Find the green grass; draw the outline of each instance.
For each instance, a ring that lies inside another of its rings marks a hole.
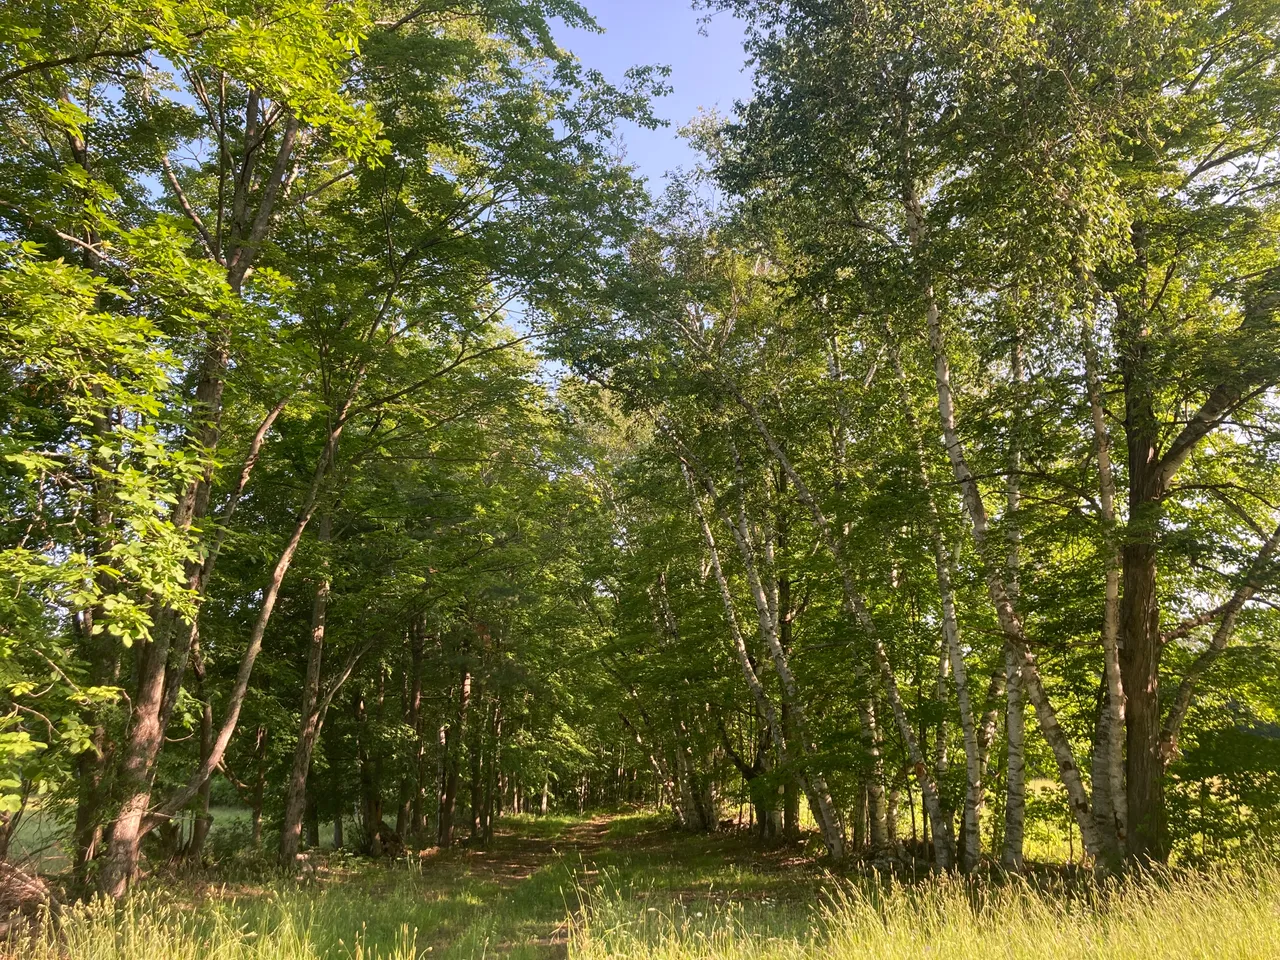
[[[934,957],[953,960],[1131,960],[1167,956],[1187,960],[1272,960],[1280,955],[1280,870],[1273,866],[1253,870],[1229,869],[1210,875],[1150,878],[1094,887],[1035,889],[1025,883],[971,883],[941,877],[910,886],[839,882],[829,885],[806,925],[798,928],[793,917],[773,918],[739,901],[663,909],[639,908],[625,896],[606,895],[593,898],[575,920],[570,954],[583,960],[757,960],[915,960]]]
[[[421,960],[504,957],[526,960],[551,957],[740,960],[759,958],[869,958],[1146,959],[1146,954],[1231,960],[1280,958],[1280,867],[1225,868],[1215,873],[1171,875],[1098,887],[1084,875],[1056,868],[1037,874],[1036,887],[1022,880],[933,878],[909,885],[886,879],[833,877],[807,856],[801,843],[763,850],[742,836],[692,836],[671,832],[663,816],[627,811],[603,819],[507,817],[493,846],[374,865],[338,855],[320,855],[301,879],[280,877],[265,866],[231,884],[226,870],[205,875],[154,875],[121,906],[98,903],[69,909],[58,929],[14,955],[37,960],[321,960]]]
[[[568,904],[574,901],[571,873],[552,864],[514,885],[454,862],[422,869],[363,866],[303,882],[280,879],[257,885],[243,884],[203,888],[152,882],[118,908],[101,901],[72,909],[64,916],[58,932],[18,953],[33,960],[61,960],[69,956],[85,960],[310,960],[314,958],[391,958],[509,956],[517,959],[546,956],[541,946],[560,927],[563,941]]]

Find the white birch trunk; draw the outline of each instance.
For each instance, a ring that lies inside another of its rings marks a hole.
[[[1015,655],[1021,682],[1034,707],[1041,732],[1053,752],[1085,847],[1091,855],[1098,856],[1101,847],[1092,817],[1090,800],[1069,740],[1057,721],[1056,712],[1044,689],[1036,658],[1027,641],[1021,620],[1014,608],[999,568],[988,555],[989,523],[981,492],[967,462],[963,444],[958,433],[950,376],[950,368],[942,332],[940,312],[932,284],[926,280],[921,291],[926,303],[926,324],[934,360],[936,389],[943,437],[985,571],[988,591],[1001,628]],[[906,182],[903,193],[908,235],[914,249],[923,243],[923,214],[913,186]]]
[[[954,841],[949,819],[942,809],[937,790],[908,717],[886,649],[876,630],[867,605],[856,586],[840,545],[828,520],[814,497],[765,423],[754,403],[747,399],[729,377],[723,381],[750,417],[770,450],[794,486],[801,501],[809,509],[823,543],[835,562],[841,577],[845,613],[858,624],[867,640],[876,663],[900,734],[907,748],[913,771],[920,785],[923,801],[932,826],[936,861],[941,868],[948,869],[954,861]]]
[[[799,742],[798,746],[806,757],[817,751],[808,729],[806,713],[786,653],[780,641],[775,606],[770,603],[760,577],[747,527],[745,509],[740,505],[737,523],[727,516],[722,518],[729,525],[743,561],[750,592],[756,608],[760,634],[778,674],[784,698],[789,707],[795,737]],[[824,777],[819,773],[810,773],[803,778],[802,785],[807,784],[806,794],[831,858],[837,861],[843,859],[845,850],[843,830]],[[720,582],[727,613],[731,609],[731,597],[700,500],[695,491],[695,501],[705,540],[713,554],[713,564]],[[718,500],[713,483],[704,476],[702,482],[713,502]],[[682,464],[688,480],[690,472],[687,464]],[[741,656],[746,652],[743,643]]]
[[[1095,758],[1093,787],[1102,841],[1108,856],[1117,861],[1127,845],[1127,807],[1124,774],[1125,706],[1119,651],[1122,556],[1116,540],[1115,483],[1110,461],[1110,447],[1091,313],[1085,317],[1083,333],[1086,378],[1098,471],[1099,503],[1106,539],[1104,550],[1105,562],[1103,623],[1101,633],[1106,691],[1102,706],[1100,738],[1096,738],[1102,755]]]
[[[1006,722],[1006,767],[1005,824],[1000,862],[1008,871],[1020,872],[1023,866],[1025,827],[1025,701],[1020,674],[1013,649],[1006,644],[1005,656]],[[1019,442],[1015,438],[1010,442],[1009,471],[1006,481],[1006,537],[1008,549],[1006,560],[1007,587],[1011,600],[1015,602],[1020,594],[1021,538],[1017,515],[1020,508],[1020,486],[1021,454]],[[1011,374],[1014,384],[1020,385],[1023,378],[1021,344],[1016,334],[1011,356]]]
[[[951,558],[942,533],[940,516],[926,465],[926,458],[920,426],[913,410],[904,372],[896,348],[891,346],[904,411],[916,447],[918,471],[928,510],[930,531],[934,549],[935,571],[942,607],[944,645],[956,686],[966,763],[966,788],[962,818],[964,861],[961,867],[966,871],[972,870],[979,862],[981,855],[981,811],[984,797],[983,764],[969,688],[967,666],[963,653],[951,576]]]

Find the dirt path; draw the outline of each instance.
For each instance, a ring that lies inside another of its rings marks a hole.
[[[490,847],[466,852],[465,860],[473,875],[492,879],[504,885],[514,884],[527,880],[543,867],[561,858],[587,861],[597,851],[603,848],[612,817],[600,816],[593,819],[572,824],[566,832],[558,836],[544,837],[530,836],[509,828],[497,831],[494,842]]]
[[[744,834],[691,835],[675,832],[659,818],[612,814],[571,822],[549,819],[498,823],[491,846],[481,849],[463,847],[430,856],[423,863],[419,896],[431,902],[451,904],[434,926],[431,938],[436,957],[510,956],[514,960],[541,960],[568,955],[571,919],[579,909],[583,896],[612,896],[623,890],[638,906],[651,901],[659,909],[703,909],[702,904],[738,903],[772,908],[783,903],[811,903],[819,876],[809,859],[793,844],[763,849]]]
[[[433,950],[445,957],[456,956],[460,941],[477,928],[488,928],[495,939],[486,939],[483,952],[489,956],[515,955],[522,958],[560,958],[568,955],[569,927],[567,916],[573,908],[576,884],[597,874],[593,860],[608,847],[608,835],[613,816],[604,815],[570,824],[560,832],[540,835],[538,822],[512,824],[499,822],[490,846],[483,848],[460,847],[447,852],[434,851],[423,860],[423,897],[430,901],[456,896],[461,888],[471,893],[466,920],[459,919],[438,929],[430,940]]]

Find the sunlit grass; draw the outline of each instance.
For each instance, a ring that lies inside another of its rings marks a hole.
[[[514,889],[450,869],[448,884],[412,871],[381,868],[321,885],[278,881],[256,888],[168,891],[154,887],[132,895],[119,907],[101,900],[69,908],[36,942],[13,942],[10,956],[33,960],[298,960],[345,960],[417,960],[421,957],[467,958],[500,955],[519,959],[545,956],[541,944],[558,927],[564,928],[568,901],[561,891],[572,887],[572,875],[548,866]]]
[[[1093,885],[1035,887],[1020,881],[967,881],[942,877],[911,885],[838,882],[828,886],[808,922],[802,923],[781,905],[743,899],[640,907],[635,900],[601,887],[586,894],[572,931],[571,955],[586,960],[692,960],[753,960],[757,958],[913,960],[932,957],[960,960],[1137,960],[1157,956],[1176,956],[1182,960],[1268,960],[1280,956],[1280,868],[1223,869],[1212,874],[1150,877]]]
[[[608,825],[607,838],[610,842],[633,838],[648,833],[654,833],[670,828],[672,819],[669,813],[647,810],[641,810],[621,814],[611,819]]]
[[[195,910],[153,891],[132,897],[119,907],[101,900],[72,908],[35,943],[23,944],[18,955],[35,960],[62,960],[68,956],[83,960],[317,960],[329,957],[351,957],[363,960],[418,960],[426,947],[420,931],[405,920],[396,921],[387,910],[406,905],[396,897],[390,905],[364,898],[356,910],[339,907],[331,898],[298,890],[284,895],[273,892],[250,900],[212,900]],[[372,920],[358,921],[356,913],[371,914]]]
[[[803,958],[937,958],[1021,960],[1147,960],[1147,955],[1240,960],[1280,958],[1280,866],[1224,867],[1208,874],[1179,873],[1098,885],[1082,871],[1039,865],[1026,880],[995,875],[981,879],[929,878],[909,884],[883,877],[834,877],[801,856],[801,844],[763,849],[741,834],[704,836],[674,832],[661,814],[630,812],[603,819],[522,817],[504,820],[494,846],[377,863],[337,856],[319,857],[303,879],[285,879],[273,868],[244,872],[238,882],[210,882],[226,868],[200,874],[154,875],[120,906],[97,902],[68,909],[36,942],[14,942],[4,960],[205,960],[420,960],[507,957],[523,960],[569,955],[587,960]]]

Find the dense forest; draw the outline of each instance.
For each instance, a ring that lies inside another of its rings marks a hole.
[[[626,161],[625,131],[656,126],[668,71],[640,64],[611,80],[558,45],[559,30],[595,26],[575,0],[4,0],[0,12],[0,848],[7,880],[60,900],[127,899],[154,877],[213,876],[231,861],[291,875],[332,847],[388,863],[499,845],[502,822],[645,808],[687,835],[732,834],[750,849],[796,849],[826,870],[1005,875],[1070,863],[1099,878],[1240,864],[1280,853],[1280,9],[1268,0],[888,0],[703,0],[702,12],[742,23],[753,95],[679,129],[700,160],[655,183]]]

